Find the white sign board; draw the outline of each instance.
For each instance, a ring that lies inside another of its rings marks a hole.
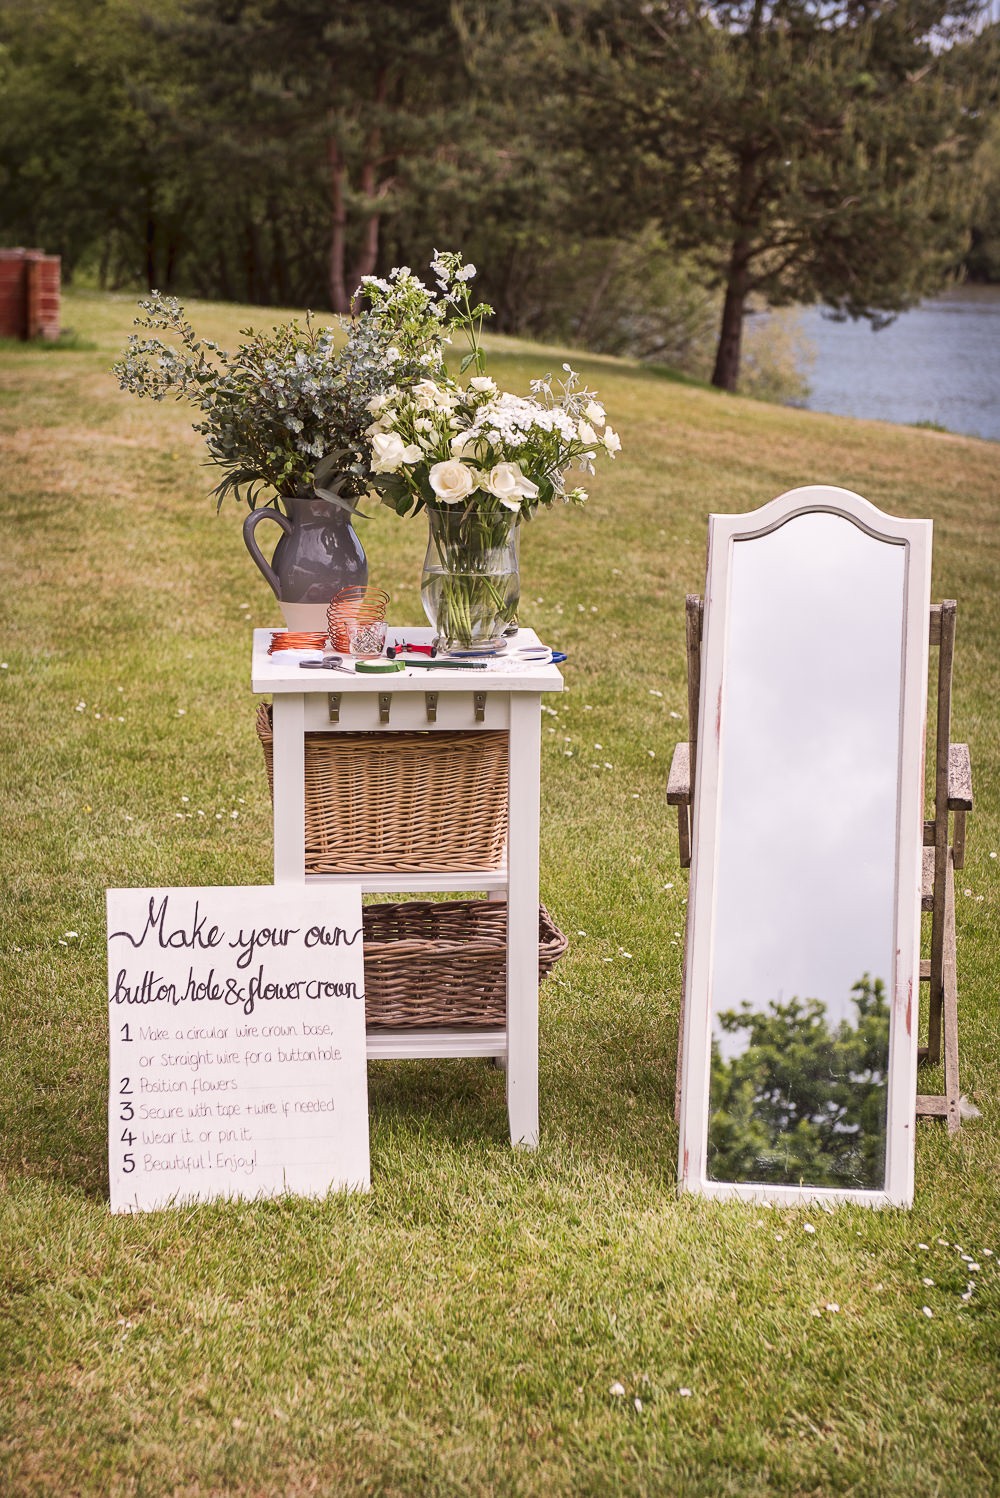
[[[360,886],[279,886],[107,890],[110,1059],[109,1126],[110,1203],[114,1212],[159,1208],[188,1201],[295,1194],[318,1197],[335,1188],[368,1189],[370,1182],[362,928]]]

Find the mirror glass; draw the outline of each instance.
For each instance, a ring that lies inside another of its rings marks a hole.
[[[885,1180],[890,1002],[893,988],[897,803],[901,749],[901,711],[906,547],[874,537],[840,514],[798,514],[765,535],[733,541],[719,732],[719,814],[710,984],[711,1054],[707,1176],[716,1181],[880,1190]]]

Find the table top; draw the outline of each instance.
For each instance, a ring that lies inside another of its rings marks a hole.
[[[517,652],[542,645],[535,631],[523,627],[510,640],[505,654],[488,660],[483,670],[414,667],[391,673],[354,673],[350,656],[343,657],[348,672],[301,668],[300,661],[320,659],[320,652],[283,650],[267,655],[274,630],[257,628],[253,632],[252,691],[273,694],[346,692],[450,692],[478,690],[537,693],[563,690],[563,678],[557,666],[522,657]],[[387,646],[404,642],[429,644],[435,636],[431,627],[387,626]]]

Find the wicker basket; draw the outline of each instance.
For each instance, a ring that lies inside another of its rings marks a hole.
[[[367,1028],[501,1028],[506,1022],[506,903],[482,901],[409,901],[366,905],[363,912]],[[546,975],[569,944],[543,906],[539,910],[539,977]]]
[[[305,740],[305,873],[430,873],[499,868],[504,856],[507,832],[508,741],[506,732],[487,730],[462,732],[430,731],[371,733],[306,733]],[[255,719],[273,799],[273,749],[271,709],[262,703]]]

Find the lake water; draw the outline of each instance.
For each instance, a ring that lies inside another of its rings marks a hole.
[[[961,287],[919,305],[876,334],[866,322],[835,323],[823,317],[818,308],[801,309],[798,325],[816,352],[809,377],[810,394],[805,403],[808,409],[903,424],[929,421],[956,432],[1000,441],[1000,287]]]

